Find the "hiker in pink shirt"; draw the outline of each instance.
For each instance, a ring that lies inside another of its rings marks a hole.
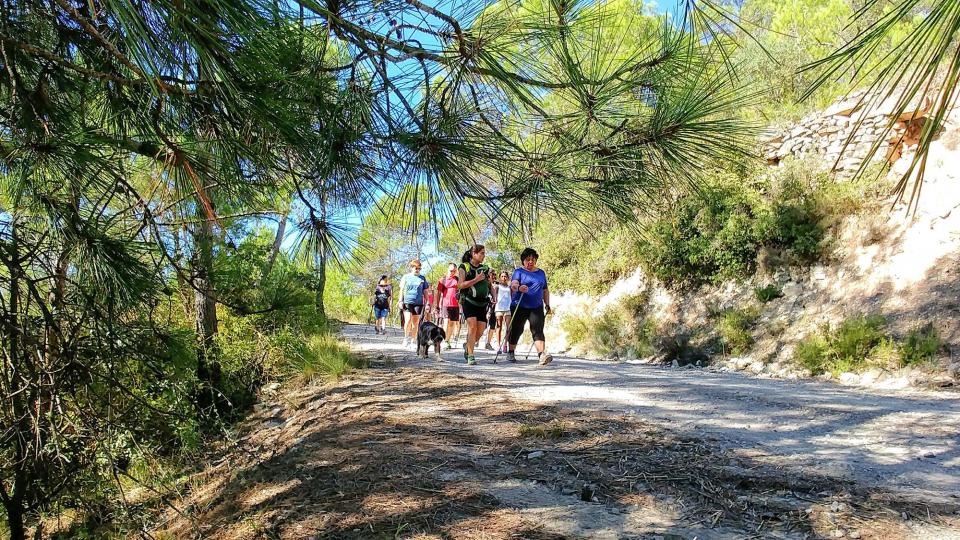
[[[457,267],[455,263],[450,263],[448,267],[448,272],[446,276],[440,279],[437,285],[437,308],[446,319],[446,349],[452,349],[452,342],[459,333],[460,325],[460,308],[457,296],[458,291],[457,284],[458,280]]]

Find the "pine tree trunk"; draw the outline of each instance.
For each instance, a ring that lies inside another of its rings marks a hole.
[[[4,501],[4,508],[6,513],[6,517],[10,540],[26,540],[26,531],[22,506],[19,501],[10,500],[10,502]]]
[[[319,257],[316,272],[317,272],[316,281],[316,290],[315,288],[316,298],[315,303],[318,313],[322,320],[326,320],[324,300],[324,295],[326,280],[326,256],[324,255]]]
[[[25,447],[25,435],[30,432],[29,420],[30,416],[25,410],[27,394],[19,384],[20,348],[20,315],[19,310],[20,280],[21,276],[18,231],[18,218],[14,213],[10,228],[10,238],[7,268],[9,275],[8,307],[9,317],[4,323],[3,336],[9,357],[9,372],[4,372],[3,392],[12,397],[8,403],[10,408],[10,418],[17,419],[16,430],[20,436],[15,437],[13,445],[13,455],[9,456],[13,462],[18,464],[13,472],[14,479],[8,494],[6,485],[0,484],[0,495],[6,515],[8,529],[11,540],[25,540],[25,530],[23,500],[25,484],[23,467],[28,463],[29,452]]]
[[[287,223],[287,216],[284,216],[278,225],[276,236],[266,265],[263,272],[263,276],[264,278],[268,276],[272,270],[279,252],[284,236]]]
[[[214,242],[213,223],[210,219],[204,219],[194,232],[195,247],[192,262],[192,275],[194,295],[195,328],[199,346],[197,374],[201,381],[209,382],[214,388],[220,384],[220,372],[215,353],[215,340],[218,328],[216,299],[212,277],[213,271],[213,246]]]

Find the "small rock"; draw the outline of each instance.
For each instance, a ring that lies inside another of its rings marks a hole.
[[[680,365],[677,359],[674,359],[672,362],[672,367],[674,368],[678,368]]]
[[[265,386],[264,390],[269,393],[273,393],[275,392],[280,388],[281,384],[278,382],[274,382]]]
[[[848,536],[852,539],[856,540],[861,538],[861,534],[857,531],[851,531]]]
[[[844,372],[840,374],[839,381],[843,384],[848,384],[852,385],[860,383],[860,378],[857,374],[850,372]]]
[[[870,385],[878,382],[883,379],[884,374],[882,370],[878,368],[872,368],[864,372],[861,376],[861,384],[866,385]]]
[[[960,374],[960,362],[956,362],[949,365],[947,371],[947,375],[953,378],[957,378]]]
[[[753,359],[748,357],[738,357],[736,358],[731,358],[730,361],[734,370],[741,371],[746,369],[753,363]]]
[[[843,538],[845,535],[844,531],[840,529],[837,529],[832,532],[832,536],[835,538]]]
[[[537,459],[538,459],[544,456],[544,452],[540,451],[533,451],[535,452],[531,452],[526,456],[528,460]]]
[[[955,383],[953,377],[944,375],[945,376],[937,376],[931,381],[931,385],[936,387],[943,388],[952,387]]]

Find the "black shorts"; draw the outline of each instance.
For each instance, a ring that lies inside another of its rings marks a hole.
[[[495,330],[497,326],[497,320],[496,313],[494,309],[493,304],[487,308],[487,322],[489,330]]]
[[[402,310],[410,313],[414,315],[422,315],[424,307],[422,304],[404,304]]]
[[[535,308],[529,308],[517,307],[510,325],[508,342],[512,345],[517,344],[527,322],[529,319],[531,333],[533,337],[534,341],[545,341],[544,331],[545,319],[545,314],[543,306]]]
[[[463,302],[460,307],[464,316],[464,320],[474,318],[482,322],[486,322],[486,305],[477,306],[468,302]]]
[[[446,318],[452,321],[460,321],[460,307],[448,307],[445,309],[446,313]]]

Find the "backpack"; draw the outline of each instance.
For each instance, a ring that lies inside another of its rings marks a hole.
[[[485,306],[489,303],[490,285],[487,280],[483,280],[471,287],[458,290],[458,300],[461,304],[465,301],[476,306]],[[479,272],[485,271],[489,274],[489,266],[483,265],[474,268],[468,261],[459,266],[465,270],[465,282],[476,278]]]
[[[379,309],[385,309],[389,307],[389,291],[385,288],[378,287],[375,291],[374,300],[374,306]]]

